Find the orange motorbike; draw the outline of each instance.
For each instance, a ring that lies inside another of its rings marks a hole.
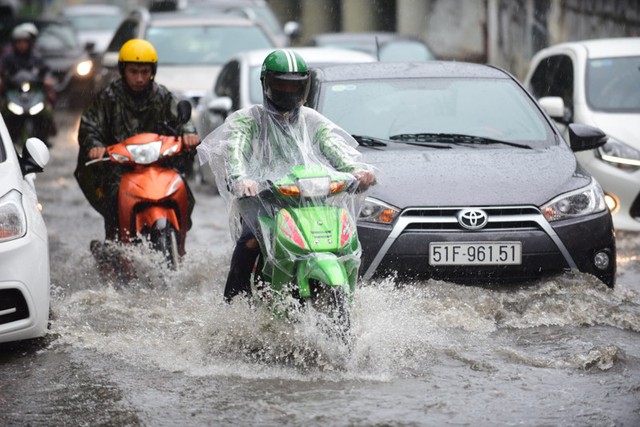
[[[121,178],[118,195],[118,240],[122,243],[126,244],[139,242],[143,239],[149,241],[152,247],[164,254],[170,268],[177,269],[180,258],[185,254],[186,233],[188,226],[188,191],[182,175],[175,169],[167,165],[167,160],[181,152],[183,145],[179,130],[174,130],[173,135],[162,135],[158,133],[145,133],[137,134],[107,148],[107,156],[102,159],[86,162],[90,164],[99,161],[112,161],[128,168]],[[105,258],[113,258],[106,245],[96,241],[91,248],[99,263],[103,264]],[[182,125],[190,119],[191,107],[188,102],[178,104],[178,121]]]

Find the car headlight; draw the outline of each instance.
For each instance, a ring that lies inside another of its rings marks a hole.
[[[85,60],[79,63],[78,63],[76,67],[76,71],[79,76],[84,77],[90,74],[92,70],[93,66],[93,64],[92,60]]]
[[[585,187],[562,195],[557,197],[548,203],[542,206],[542,211],[544,215],[549,222],[570,218],[578,217],[602,211],[606,208],[604,193],[596,180],[592,179],[591,183]]]
[[[27,227],[26,220],[26,215],[22,203],[22,196],[17,190],[13,190],[0,198],[0,242],[3,242],[20,238],[26,234]]]
[[[620,168],[628,168],[630,167],[634,169],[640,167],[640,151],[614,138],[610,137],[605,145],[598,148],[598,153],[601,159],[606,162],[611,163]]]
[[[358,221],[386,224],[391,224],[400,213],[398,209],[378,200],[371,198],[366,198],[360,213]]]

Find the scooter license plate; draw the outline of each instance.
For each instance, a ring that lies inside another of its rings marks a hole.
[[[429,244],[429,264],[434,266],[445,265],[520,265],[522,262],[522,246],[521,242],[433,242]]]

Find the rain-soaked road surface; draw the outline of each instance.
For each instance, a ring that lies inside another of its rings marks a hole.
[[[274,321],[266,310],[241,304],[223,305],[221,296],[231,249],[224,204],[206,188],[196,188],[197,203],[184,264],[178,273],[158,269],[152,253],[135,256],[136,270],[143,279],[122,290],[100,280],[89,251],[89,240],[102,237],[102,220],[85,201],[72,176],[77,148],[74,135],[77,117],[64,116],[48,169],[36,179],[50,238],[52,278],[52,313],[50,333],[45,339],[0,346],[0,426],[74,425],[145,426],[201,425],[469,425],[478,426],[511,425],[640,426],[640,234],[618,234],[618,285],[613,292],[589,276],[565,276],[523,287],[478,288],[433,281],[395,286],[392,279],[359,288],[356,297],[351,350],[319,331],[313,318],[304,315],[295,325]]]

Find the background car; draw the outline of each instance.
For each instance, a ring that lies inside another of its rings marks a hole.
[[[119,50],[124,43],[133,38],[144,38],[153,44],[158,54],[158,70],[155,80],[164,85],[178,97],[191,100],[195,106],[199,99],[211,87],[222,67],[234,54],[242,51],[276,46],[276,42],[260,24],[245,18],[229,15],[211,15],[203,16],[169,12],[148,13],[144,8],[133,12],[121,23],[102,58],[101,87],[119,75],[117,68]]]
[[[55,89],[61,96],[63,105],[70,101],[75,104],[79,104],[88,99],[94,90],[94,71],[93,62],[85,48],[81,45],[76,32],[70,21],[60,18],[34,18],[20,17],[18,18],[0,19],[0,43],[4,50],[11,40],[11,32],[16,25],[25,22],[33,22],[39,31],[35,46],[42,56],[44,60],[51,69],[56,81]]]
[[[197,118],[195,122],[199,135],[203,138],[223,122],[227,115],[234,111],[263,102],[263,94],[260,79],[261,66],[266,57],[274,49],[262,49],[238,53],[224,65],[218,77],[206,95],[200,99],[195,114]],[[374,62],[377,58],[363,52],[355,52],[344,49],[332,48],[303,47],[293,49],[304,58],[310,68],[330,64],[349,63]]]
[[[105,51],[117,28],[124,17],[124,12],[119,6],[111,4],[73,4],[64,6],[60,15],[70,21],[76,30],[80,42],[82,46],[88,46],[88,50],[95,53],[99,53]]]
[[[261,65],[266,57],[274,49],[263,49],[239,53],[228,61],[224,66],[213,86],[199,102],[194,112],[193,117],[198,133],[202,139],[219,126],[230,113],[254,104],[261,104],[263,100],[262,86],[260,80]],[[316,66],[345,63],[375,62],[376,58],[363,52],[356,52],[344,49],[312,47],[294,48],[305,60],[308,66],[312,68]],[[212,183],[216,180],[208,167],[200,168],[197,159],[194,166],[194,181]]]
[[[33,180],[35,171],[42,170],[49,158],[49,152],[43,142],[35,139],[28,139],[22,158],[18,158],[4,122],[0,116],[0,207],[0,343],[39,337],[46,334],[49,316],[50,296],[49,248],[47,230],[41,214]]]
[[[574,123],[598,126],[610,136],[607,144],[594,150],[577,153],[578,160],[600,183],[607,194],[607,201],[612,211],[615,228],[622,230],[640,231],[640,72],[640,38],[618,38],[564,43],[542,50],[533,57],[525,81],[527,87],[566,135],[568,124]]]
[[[441,279],[459,282],[482,283],[526,281],[571,270],[592,274],[611,287],[615,282],[616,253],[611,216],[598,183],[579,165],[572,151],[593,148],[605,141],[605,134],[597,128],[571,125],[570,147],[524,88],[509,74],[493,67],[475,64],[430,61],[421,63],[373,63],[319,67],[312,72],[312,85],[308,104],[353,135],[360,144],[364,161],[375,167],[378,184],[373,186],[360,214],[358,228],[363,250],[361,273],[365,280],[396,272],[398,276]]]
[[[381,62],[414,61],[428,61],[436,58],[428,46],[422,41],[416,38],[391,32],[340,32],[338,33],[328,33],[318,34],[313,37],[310,42],[310,46],[330,47],[356,50],[368,53],[378,58]]]
[[[299,24],[293,21],[289,21],[283,26],[267,1],[263,0],[190,0],[188,1],[154,0],[149,1],[149,9],[152,11],[179,11],[190,14],[205,15],[215,13],[234,14],[238,16],[244,17],[260,23],[272,34],[279,46],[285,46],[290,44],[292,38],[299,36]]]

